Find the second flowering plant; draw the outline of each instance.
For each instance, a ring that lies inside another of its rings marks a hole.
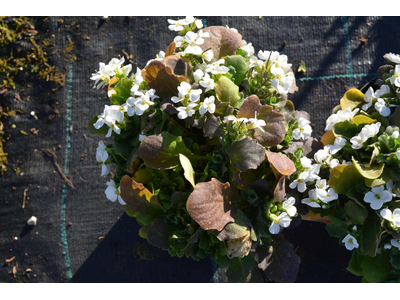
[[[361,91],[357,89],[348,90],[326,122],[326,132],[322,138],[323,148],[315,152],[314,159],[302,158],[302,166],[292,176],[291,188],[296,189],[300,192],[307,192],[307,196],[300,201],[307,206],[311,212],[308,216],[331,220],[327,227],[328,233],[332,236],[340,238],[340,242],[353,253],[348,269],[351,273],[363,277],[363,282],[399,281],[400,275],[400,138],[399,134],[400,118],[400,56],[390,53],[384,56],[387,64],[378,69],[378,78]],[[308,169],[313,163],[320,171],[317,177],[310,176]]]
[[[269,281],[291,282],[296,279],[300,260],[290,243],[285,240],[282,230],[298,220],[295,198],[286,194],[286,178],[300,166],[304,150],[310,152],[313,142],[308,113],[296,111],[287,94],[296,91],[295,79],[286,56],[274,51],[259,51],[255,57],[253,45],[245,41],[235,29],[219,26],[203,28],[201,20],[191,17],[180,20],[169,20],[169,29],[179,34],[164,52],[160,51],[158,57],[148,62],[144,69],[131,74],[131,65],[123,66],[124,59],[112,59],[109,64],[100,63],[100,70],[91,77],[98,88],[108,85],[108,95],[112,105],[105,105],[103,113],[92,118],[87,126],[90,132],[114,138],[109,145],[100,140],[96,158],[102,166],[102,176],[108,176],[111,165],[116,164],[116,171],[105,192],[107,198],[123,205],[128,215],[133,216],[142,227],[138,233],[151,244],[168,251],[173,256],[187,256],[197,260],[210,255],[222,267],[226,267],[229,280],[233,282],[262,281],[261,269]]]

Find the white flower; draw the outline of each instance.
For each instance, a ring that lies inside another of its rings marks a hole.
[[[178,31],[178,32],[184,29],[184,26],[189,24],[190,18],[184,18],[186,19],[179,20],[175,20],[169,19],[167,20],[170,25],[168,26],[169,30],[174,31]],[[197,23],[196,24],[197,26]]]
[[[206,51],[201,54],[200,56],[204,59],[209,62],[212,60],[214,55],[212,50],[210,49]]]
[[[365,125],[362,129],[359,135],[360,135],[363,140],[365,141],[370,138],[376,136],[379,132],[379,131],[381,124],[382,123],[378,122],[373,124],[367,125]]]
[[[317,190],[315,189],[311,189],[313,190],[310,190],[308,194],[309,194],[309,198],[305,198],[301,200],[301,203],[305,204],[311,207],[318,208],[322,207],[317,203],[318,199]]]
[[[177,48],[181,47],[184,41],[184,37],[180,36],[176,36],[174,39]]]
[[[212,114],[215,112],[216,104],[215,106],[214,100],[215,102],[215,98],[214,96],[210,96],[210,97],[205,98],[203,103],[202,104],[199,108],[199,111],[200,115],[204,115],[207,111]]]
[[[397,140],[400,134],[399,131],[398,132],[397,130],[393,132],[391,136],[393,139]]]
[[[92,125],[97,129],[99,129],[105,124],[110,127],[110,128],[106,136],[106,137],[110,137],[112,131],[116,132],[118,134],[120,133],[120,129],[117,125],[116,127],[116,122],[122,123],[124,119],[124,111],[125,111],[124,107],[116,105],[110,105],[112,106],[105,105],[105,108],[103,114],[99,115],[98,118],[97,122]]]
[[[254,50],[254,46],[253,48],[252,43],[248,43],[244,40],[242,40],[242,44],[243,46],[239,47],[242,49],[247,52],[248,56],[253,56],[255,52]]]
[[[335,114],[333,114],[327,119],[326,124],[325,130],[328,131],[328,130],[332,130],[334,124],[345,121],[350,120],[358,113],[359,109],[356,109],[352,111],[351,108],[346,108],[344,111],[340,110]]]
[[[376,98],[375,93],[372,87],[369,87],[369,88],[365,94],[364,95],[364,101],[367,103],[362,106],[362,109],[365,111],[369,110],[367,109],[372,106],[372,100]]]
[[[278,234],[280,230],[280,227],[286,228],[289,227],[291,220],[287,214],[286,212],[283,212],[278,216],[272,214],[271,216],[272,220],[271,226],[270,224],[269,230],[271,234]]]
[[[94,88],[95,88],[97,84],[97,89],[99,89],[107,85],[111,77],[115,75],[115,73],[113,67],[109,65],[105,65],[104,63],[100,62],[99,65],[99,70],[97,73],[93,73],[91,78],[90,79],[95,81]],[[98,82],[101,81],[100,83]]]
[[[135,84],[134,84],[130,90],[130,94],[133,96],[141,96],[143,93],[143,91],[139,90],[139,85]]]
[[[380,215],[385,219],[393,223],[396,227],[400,227],[400,209],[398,208],[396,208],[393,212],[389,209],[387,208],[385,208],[380,211]]]
[[[204,52],[200,46],[204,43],[204,41],[203,37],[209,37],[209,33],[207,32],[203,33],[201,30],[199,32],[195,33],[191,31],[187,32],[184,39],[188,44],[184,52],[186,54],[191,54],[200,55]]]
[[[191,102],[195,102],[199,100],[200,99],[200,95],[202,92],[202,90],[200,89],[192,89],[191,85],[185,81],[182,81],[179,87],[178,86],[178,90],[180,94],[185,96],[188,95],[188,97]]]
[[[400,197],[400,191],[394,187],[394,185],[393,180],[390,180],[390,181],[386,183],[386,189],[390,192],[391,192],[393,197]]]
[[[205,88],[205,92],[210,91],[208,90],[214,89],[214,81],[210,76],[208,73],[207,74],[206,73],[200,82],[199,80],[199,84],[203,87]]]
[[[196,83],[203,78],[204,74],[202,70],[200,69],[198,69],[193,73],[194,79]]]
[[[134,103],[136,107],[135,106],[135,111],[136,115],[141,116],[149,107],[154,105],[155,104],[154,102],[149,99],[151,99],[151,95],[147,92],[146,94],[139,96],[141,97],[136,99],[138,100]]]
[[[340,163],[338,159],[332,159],[329,163],[329,167],[332,169],[336,167],[338,165],[340,165]]]
[[[328,187],[327,183],[325,179],[320,179],[322,180],[317,180],[317,182],[315,184],[316,189],[318,198],[320,199],[326,197],[327,193],[326,190]]]
[[[142,76],[141,70],[138,67],[134,76],[134,79],[135,85],[140,85],[144,80]]]
[[[225,60],[223,59],[219,59],[219,60],[208,65],[207,65],[205,70],[207,73],[218,74],[222,73],[223,74],[227,73],[230,70],[228,69],[230,68],[220,65],[225,63]]]
[[[399,161],[400,159],[400,151],[399,149],[396,153],[396,155]]]
[[[275,78],[271,81],[271,85],[276,89],[277,89],[280,94],[287,94],[294,80],[294,76],[292,72],[286,73],[285,75],[285,71],[280,67],[276,67],[274,63],[271,67],[271,73]]]
[[[295,216],[297,212],[297,208],[293,205],[295,205],[295,198],[293,197],[291,197],[282,203],[283,208],[287,213],[290,217],[291,217]]]
[[[173,96],[171,99],[171,100],[173,103],[177,103],[183,101],[186,97],[187,96],[180,93],[178,93],[178,96]]]
[[[392,63],[399,64],[400,64],[400,56],[397,54],[391,53],[389,53],[385,55],[387,59],[389,59]]]
[[[331,157],[330,151],[329,147],[325,146],[324,148],[317,151],[314,155],[314,160],[319,164],[321,164],[325,162],[329,162]]]
[[[351,138],[350,141],[352,144],[352,148],[355,149],[361,149],[363,145],[364,141],[361,136],[357,135],[357,136]]]
[[[394,74],[390,79],[391,84],[397,86],[395,87],[400,87],[400,65],[396,65],[395,67]]]
[[[119,203],[122,205],[126,205],[126,204],[123,200],[120,195],[120,186],[118,189],[115,187],[115,183],[112,179],[108,182],[107,183],[107,188],[105,191],[106,197],[113,202],[115,202],[118,198]]]
[[[392,193],[386,190],[385,190],[383,186],[379,186],[371,189],[371,191],[367,193],[364,197],[364,201],[368,203],[370,203],[371,208],[375,210],[378,210],[382,207],[383,203],[390,202],[392,199]]]
[[[391,245],[399,249],[400,251],[400,240],[391,239],[390,244],[391,242]]]
[[[311,167],[308,171],[309,176],[310,180],[311,181],[318,180],[321,178],[318,175],[320,171],[321,167],[321,164],[315,164],[311,166]]]
[[[386,244],[383,246],[385,247],[383,248],[388,250],[392,248],[392,245],[390,244]]]
[[[109,63],[108,65],[114,70],[121,67],[122,64],[124,63],[125,59],[123,56],[121,59],[116,58],[112,58]]]
[[[194,107],[198,106],[198,104],[191,102],[193,103],[188,103],[190,104],[186,107],[182,106],[175,109],[177,109],[179,113],[178,114],[178,118],[181,119],[186,119],[187,117],[191,117],[195,112]]]
[[[258,57],[263,60],[265,61],[270,60],[272,62],[278,59],[279,55],[279,52],[275,51],[261,51],[261,49],[258,53]]]
[[[109,156],[107,150],[106,152],[106,147],[103,141],[99,141],[99,145],[96,151],[96,161],[102,165],[102,169],[101,176],[106,176],[110,171],[110,166],[105,164]]]
[[[389,86],[387,85],[382,85],[379,90],[377,90],[375,94],[375,98],[379,98],[384,95],[392,93],[391,92],[391,90]]]
[[[294,129],[293,132],[293,138],[296,140],[298,140],[302,138],[304,140],[308,139],[311,136],[312,130],[311,126],[308,124],[312,123],[308,120],[304,118],[300,117],[298,121],[298,128]]]
[[[379,98],[375,104],[375,108],[382,116],[386,117],[390,115],[391,113],[391,111],[384,99],[380,98]],[[400,87],[400,84],[399,85]]]
[[[321,197],[320,200],[325,203],[327,203],[331,201],[336,200],[338,199],[338,195],[334,190],[333,188],[329,188],[329,190],[325,192],[327,193]]]
[[[358,248],[359,246],[358,242],[357,241],[352,235],[348,234],[342,241],[342,243],[344,243],[347,250],[351,251],[355,248]]]
[[[300,173],[298,179],[294,180],[289,186],[291,189],[295,189],[297,186],[297,190],[302,193],[306,191],[307,187],[305,183],[310,181],[310,177],[309,172],[305,171],[305,172]]]
[[[312,164],[312,163],[311,159],[308,158],[304,156],[300,158],[301,165],[302,167],[307,169],[311,168]]]
[[[257,57],[254,56],[250,58],[249,63],[249,67],[251,68],[257,66],[260,68],[261,68],[264,62],[262,60],[258,60]]]
[[[247,128],[250,129],[255,129],[257,128],[264,132],[263,126],[266,126],[266,122],[265,121],[261,119],[257,119],[257,112],[255,112],[255,116],[254,118],[250,118],[248,119],[248,123]]]

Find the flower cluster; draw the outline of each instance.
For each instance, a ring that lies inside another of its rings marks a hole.
[[[235,29],[219,26],[203,28],[202,20],[192,17],[178,20],[168,20],[170,30],[179,33],[165,51],[160,51],[157,57],[147,62],[143,70],[137,68],[135,74],[130,74],[132,67],[123,65],[124,59],[112,59],[108,66],[100,62],[100,71],[92,75],[96,88],[107,87],[111,105],[106,105],[102,114],[94,116],[89,122],[88,129],[91,133],[114,138],[109,145],[100,140],[95,157],[102,168],[101,175],[107,176],[115,163],[115,171],[105,190],[106,197],[113,202],[118,201],[130,216],[134,217],[141,226],[140,235],[153,245],[169,251],[171,255],[180,257],[184,255],[197,260],[209,254],[221,267],[229,267],[233,273],[237,267],[230,259],[247,259],[257,269],[264,258],[253,254],[273,246],[275,253],[286,250],[285,266],[298,271],[299,259],[281,233],[292,224],[294,218],[299,219],[295,197],[286,193],[285,183],[299,166],[303,173],[296,182],[299,190],[303,189],[303,184],[319,178],[317,164],[311,166],[311,161],[303,156],[303,146],[313,141],[310,117],[306,112],[297,112],[286,94],[296,91],[295,78],[286,56],[274,51],[259,51],[257,57],[251,43],[247,43]],[[263,268],[271,281],[294,281],[297,271],[282,280],[273,269],[281,267],[279,263]],[[322,182],[319,193],[328,202],[333,196],[332,190],[324,188]]]
[[[388,64],[379,69],[379,77],[362,91],[355,89],[349,89],[340,101],[340,107],[335,108],[333,113],[326,121],[326,132],[322,138],[323,147],[314,154],[314,161],[320,171],[317,178],[311,179],[309,175],[303,173],[294,173],[290,187],[297,187],[300,192],[310,189],[307,197],[300,202],[308,206],[314,216],[323,217],[332,221],[327,226],[328,232],[333,236],[340,238],[347,250],[354,250],[348,269],[355,274],[364,276],[364,280],[369,282],[395,280],[400,279],[400,266],[396,261],[400,256],[400,183],[400,140],[399,136],[400,116],[400,56],[391,53],[384,56]],[[374,275],[370,268],[379,270]]]

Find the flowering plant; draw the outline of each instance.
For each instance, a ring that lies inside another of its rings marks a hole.
[[[101,176],[109,174],[111,165],[116,163],[116,171],[105,192],[107,198],[123,205],[128,215],[133,216],[142,227],[138,233],[151,244],[168,251],[173,256],[187,256],[197,260],[209,255],[222,267],[228,267],[227,274],[230,281],[262,281],[261,268],[268,279],[281,282],[294,281],[297,275],[300,260],[281,233],[282,229],[290,226],[294,218],[298,219],[295,198],[285,193],[285,180],[300,162],[304,149],[309,152],[313,143],[309,115],[304,112],[295,111],[293,103],[286,96],[297,89],[293,72],[286,56],[273,51],[261,51],[255,57],[253,45],[244,41],[236,29],[218,26],[203,28],[201,20],[191,17],[181,20],[169,20],[169,29],[180,33],[163,53],[130,76],[132,65],[123,66],[124,59],[112,59],[109,64],[100,63],[100,70],[91,77],[97,88],[108,86],[108,95],[113,105],[105,106],[103,113],[89,120],[88,129],[91,133],[113,137],[113,142],[107,145],[101,140],[95,156],[102,167]]]
[[[302,158],[302,166],[292,176],[291,188],[304,192],[308,189],[308,196],[300,201],[310,209],[312,215],[317,214],[330,220],[326,227],[331,236],[338,237],[343,245],[353,253],[348,270],[356,275],[363,276],[363,282],[399,281],[400,271],[400,140],[399,136],[400,114],[400,56],[390,53],[383,57],[388,64],[379,68],[377,79],[363,89],[364,93],[356,88],[348,90],[326,122],[326,132],[322,138],[323,148],[315,153],[313,160]],[[319,169],[318,176],[313,175],[312,169]]]

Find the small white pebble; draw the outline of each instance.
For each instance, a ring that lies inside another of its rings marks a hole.
[[[34,216],[33,216],[27,221],[27,225],[31,226],[35,226],[37,223],[37,218]]]
[[[31,116],[34,116],[35,114],[34,110],[33,112],[32,110],[30,113]]]
[[[18,237],[14,237],[14,240],[17,241],[18,239]]]
[[[20,67],[19,70],[22,71],[23,69],[23,67]]]

